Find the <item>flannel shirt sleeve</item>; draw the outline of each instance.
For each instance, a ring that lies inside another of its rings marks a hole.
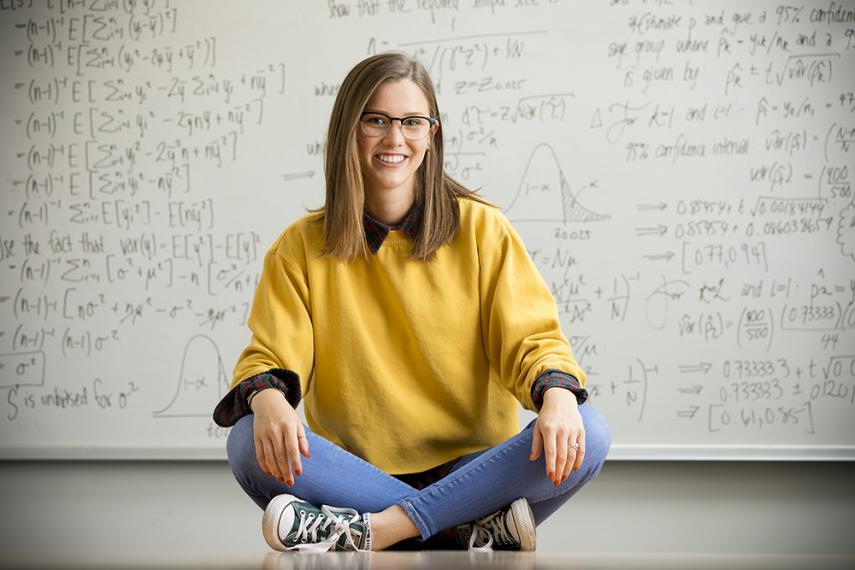
[[[582,404],[588,399],[588,393],[586,389],[581,387],[579,381],[573,376],[562,371],[554,369],[548,369],[538,376],[533,384],[531,394],[536,410],[540,412],[543,402],[543,397],[547,389],[554,387],[561,387],[570,390],[576,396],[578,404]]]
[[[301,389],[299,379],[295,372],[288,370],[275,368],[250,377],[235,385],[217,405],[213,414],[213,419],[216,424],[222,427],[231,427],[242,417],[252,412],[247,399],[254,391],[266,388],[275,388],[283,392],[289,404],[296,408],[301,399]]]

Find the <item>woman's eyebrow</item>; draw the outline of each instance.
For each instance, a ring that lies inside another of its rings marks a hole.
[[[416,115],[421,116],[430,116],[429,112],[419,111],[415,111],[411,112],[406,112],[403,117]],[[372,108],[366,108],[364,112],[376,113],[380,113],[392,116],[392,114],[386,111]]]

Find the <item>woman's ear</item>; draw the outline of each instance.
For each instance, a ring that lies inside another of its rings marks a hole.
[[[437,121],[435,124],[431,126],[431,129],[430,134],[427,140],[427,150],[429,151],[434,137],[436,136],[439,130],[439,124]]]

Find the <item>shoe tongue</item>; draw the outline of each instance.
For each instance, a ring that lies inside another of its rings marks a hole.
[[[364,534],[361,530],[361,527],[353,528],[357,525],[351,525],[349,530],[350,536],[356,548],[363,548],[364,542],[363,540]],[[337,542],[340,548],[344,549],[348,542],[347,536],[348,532],[344,532]]]
[[[337,549],[344,550],[348,542],[348,534],[356,547],[360,549],[364,548],[365,540],[366,524],[363,516],[358,516],[358,513],[352,509],[328,507],[331,512],[335,515],[334,518],[344,523],[345,530],[336,541]],[[327,531],[332,533],[332,529],[336,526],[337,521],[333,519]],[[352,519],[355,514],[358,518]]]
[[[509,513],[505,516],[503,521],[494,521],[493,524],[504,524],[508,531],[510,535],[516,543],[520,543],[520,538],[519,534],[514,517]]]

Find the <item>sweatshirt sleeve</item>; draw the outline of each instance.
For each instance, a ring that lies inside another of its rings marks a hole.
[[[537,406],[532,399],[532,386],[539,376],[550,369],[567,373],[578,380],[580,387],[584,387],[586,377],[572,353],[569,342],[562,333],[556,303],[546,284],[528,254],[520,237],[506,221],[501,227],[501,235],[492,246],[482,252],[480,272],[480,292],[483,345],[492,367],[502,383],[526,409],[537,411]]]
[[[287,259],[274,248],[265,255],[262,273],[256,290],[247,324],[251,334],[250,342],[240,355],[234,369],[230,387],[234,388],[243,380],[273,369],[281,369],[293,372],[299,381],[301,394],[306,394],[314,363],[314,346],[310,299],[305,271]]]

